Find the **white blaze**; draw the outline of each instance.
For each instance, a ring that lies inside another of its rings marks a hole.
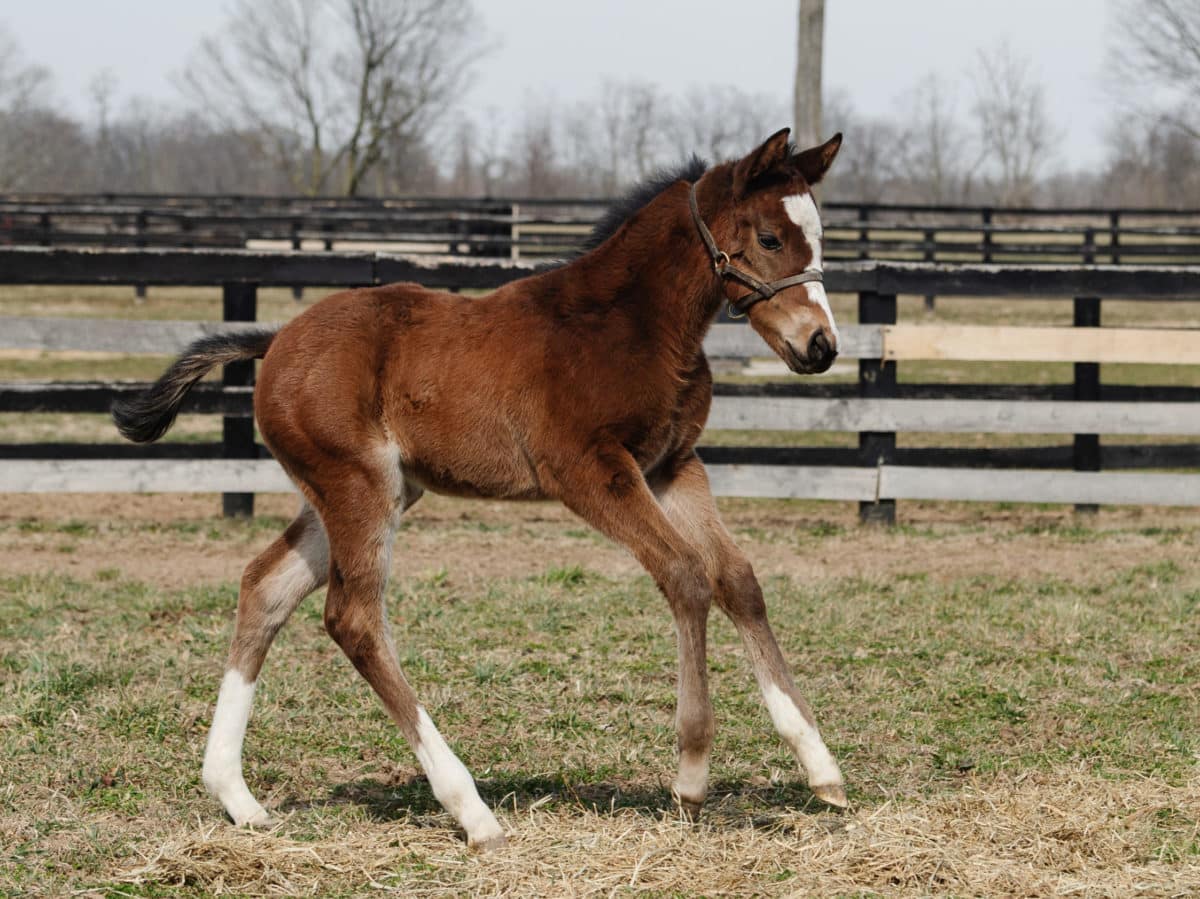
[[[801,229],[812,250],[812,260],[807,270],[823,272],[822,245],[823,232],[819,213],[810,192],[784,197],[783,204],[788,218]],[[840,341],[839,334],[823,283],[817,282],[810,282],[803,285],[808,293],[809,299],[825,313],[836,345]]]

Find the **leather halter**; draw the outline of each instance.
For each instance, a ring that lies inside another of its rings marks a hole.
[[[764,282],[750,274],[732,265],[729,254],[719,249],[713,236],[701,217],[696,194],[696,184],[689,185],[689,203],[692,217],[712,260],[714,272],[722,278],[732,278],[751,288],[751,292],[734,300],[727,300],[729,318],[739,318],[745,316],[751,307],[757,303],[769,299],[782,290],[800,284],[814,282],[823,282],[823,273],[817,270],[809,270],[771,282]]]

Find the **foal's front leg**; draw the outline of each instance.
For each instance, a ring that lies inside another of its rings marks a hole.
[[[761,588],[745,555],[738,549],[720,519],[702,463],[693,455],[676,470],[671,480],[655,485],[655,493],[672,523],[697,550],[714,585],[716,602],[738,629],[772,721],[805,770],[812,793],[831,806],[845,807],[847,803],[840,769],[821,738],[811,708],[796,687],[767,618]]]
[[[648,486],[634,459],[622,447],[613,447],[593,458],[574,464],[568,473],[559,477],[562,501],[591,525],[629,549],[655,581],[668,600],[674,618],[678,641],[678,671],[676,725],[680,768],[673,790],[684,812],[693,817],[698,813],[707,793],[708,760],[715,727],[708,689],[706,650],[706,628],[713,590],[702,559],[669,521]]]

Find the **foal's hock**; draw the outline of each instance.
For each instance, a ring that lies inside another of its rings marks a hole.
[[[399,668],[386,617],[385,588],[399,516],[427,490],[468,497],[559,500],[591,525],[633,552],[668,600],[678,634],[678,773],[673,790],[684,810],[695,816],[705,799],[714,722],[707,686],[706,623],[713,602],[728,615],[741,635],[771,718],[807,773],[812,793],[831,805],[845,806],[842,777],[778,648],[752,567],[723,527],[694,448],[710,408],[712,380],[701,343],[721,304],[728,303],[796,373],[824,372],[837,356],[839,335],[822,284],[821,221],[810,188],[826,174],[842,137],[797,153],[783,129],[742,159],[708,168],[698,160],[640,186],[606,216],[579,257],[474,299],[401,283],[329,295],[275,333],[259,331],[198,341],[145,393],[114,408],[116,424],[128,439],[152,442],[169,428],[187,390],[216,364],[262,357],[254,411],[263,440],[303,495],[303,508],[285,532],[249,565],[242,578],[234,636],[207,743],[202,779],[236,824],[266,825],[270,819],[243,780],[241,754],[257,677],[275,635],[305,595],[326,584],[325,627],[380,698],[412,746],[437,798],[462,826],[472,847],[495,848],[506,836],[467,770],[443,739]]]

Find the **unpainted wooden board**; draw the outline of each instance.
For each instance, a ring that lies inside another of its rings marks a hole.
[[[1200,364],[1200,330],[1105,328],[1068,328],[961,326],[896,325],[883,327],[882,358],[891,361],[918,360],[995,361],[1088,362],[1113,363]]]

